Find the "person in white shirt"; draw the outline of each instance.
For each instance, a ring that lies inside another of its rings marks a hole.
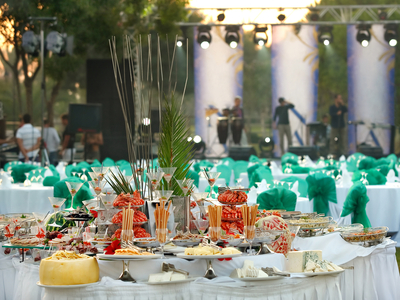
[[[48,153],[49,160],[51,165],[56,165],[58,161],[58,150],[60,143],[60,138],[55,128],[54,127],[50,127],[49,123],[48,119],[44,120],[43,139],[45,143],[45,147]]]
[[[31,123],[31,117],[29,114],[25,114],[22,119],[23,125],[17,130],[16,137],[20,152],[19,153],[19,160],[22,162],[34,161],[39,162],[39,158],[38,154],[40,146],[41,138],[40,131],[33,127]]]

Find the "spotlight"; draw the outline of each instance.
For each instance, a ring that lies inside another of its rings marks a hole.
[[[273,155],[274,146],[274,142],[272,138],[267,136],[265,139],[261,139],[259,142],[260,153],[260,157],[272,157]]]
[[[225,40],[228,45],[232,48],[234,49],[237,48],[238,45],[240,41],[239,28],[240,27],[235,25],[225,26],[226,31]]]
[[[151,120],[150,119],[146,117],[147,118],[143,118],[142,123],[143,125],[148,126],[151,124]]]
[[[199,135],[195,135],[197,136],[194,136],[193,141],[195,143],[200,143],[202,140],[200,136]]]
[[[22,46],[25,52],[33,56],[38,56],[39,52],[38,53],[40,46],[40,42],[39,38],[35,35],[33,31],[26,31],[22,36]]]
[[[209,26],[199,26],[198,29],[197,41],[200,45],[202,49],[205,49],[209,48],[212,38],[210,31],[211,31],[211,27]]]
[[[46,46],[47,50],[59,55],[60,56],[64,56],[66,53],[66,36],[55,31],[51,31],[47,36],[46,41]]]
[[[280,22],[283,22],[286,18],[287,17],[283,14],[279,14],[277,18]]]
[[[332,26],[321,26],[319,27],[318,40],[321,44],[322,43],[326,46],[333,42],[333,36],[332,32],[333,28]]]
[[[184,37],[179,36],[177,39],[177,45],[176,43],[177,47],[182,47],[185,41]]]
[[[359,25],[358,27],[357,25],[358,31],[356,36],[356,40],[364,47],[366,47],[368,46],[371,39],[371,34],[369,30],[371,26],[369,25]]]
[[[318,12],[314,10],[310,10],[309,20],[313,22],[315,22],[319,21],[320,18]]]
[[[222,12],[217,16],[217,20],[220,22],[224,21],[225,17],[225,16],[224,12]]]
[[[192,140],[192,137],[188,137],[187,140],[189,142],[193,141]]]
[[[378,16],[380,20],[386,20],[387,18],[387,12],[384,10],[378,10]]]
[[[267,33],[268,27],[255,27],[254,32],[253,40],[255,44],[257,44],[260,46],[262,46],[266,44],[268,40],[268,38],[266,31]]]
[[[394,24],[386,24],[384,28],[386,29],[384,34],[384,38],[387,43],[392,47],[396,46],[397,44],[397,40],[398,36],[397,31],[397,26]]]

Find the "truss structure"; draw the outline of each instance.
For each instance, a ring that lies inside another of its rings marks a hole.
[[[281,21],[274,17],[274,22],[269,22],[266,24],[277,25],[294,25],[298,24],[305,25],[321,25],[372,24],[400,24],[400,5],[394,5],[344,5],[326,6],[304,7],[289,7],[281,8],[277,7],[231,8],[195,8],[187,7],[189,15],[195,12],[200,13],[225,13],[234,12],[241,15],[241,20],[236,23],[217,22],[217,20],[203,23],[184,22],[178,23],[181,26],[199,26],[203,25],[216,26],[241,25],[265,25],[265,22],[260,22],[261,16],[266,13],[270,14],[275,12],[277,16],[281,14],[285,16],[285,20]],[[291,14],[302,11],[305,17],[301,20],[295,23],[286,21]]]

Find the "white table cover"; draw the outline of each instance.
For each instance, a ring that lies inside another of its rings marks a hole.
[[[400,280],[397,262],[395,256],[395,243],[389,240],[383,244],[369,248],[365,248],[349,244],[340,238],[338,232],[321,237],[305,238],[296,238],[293,245],[300,250],[313,249],[322,249],[324,258],[339,264],[354,266],[354,270],[347,270],[338,277],[329,276],[325,277],[283,279],[278,281],[263,282],[261,287],[244,288],[242,282],[233,282],[227,277],[234,268],[241,267],[245,259],[253,259],[257,267],[274,265],[282,269],[286,258],[278,254],[272,254],[260,256],[235,258],[230,261],[213,261],[214,269],[219,276],[215,282],[208,282],[204,285],[204,278],[191,283],[157,286],[149,286],[142,284],[128,284],[113,280],[121,274],[122,262],[100,261],[102,281],[99,285],[76,290],[62,289],[46,289],[46,292],[35,285],[39,279],[38,272],[39,266],[26,263],[20,264],[17,258],[12,259],[0,257],[0,300],[7,299],[40,299],[41,294],[46,299],[134,299],[251,299],[257,298],[278,300],[301,299],[353,299],[357,300],[388,299],[400,299]],[[130,268],[133,277],[137,280],[146,280],[149,274],[160,271],[160,259],[149,262],[142,261],[132,262]],[[179,268],[188,270],[192,276],[203,276],[206,266],[205,261],[201,260],[188,261],[176,258],[167,259]],[[14,280],[9,280],[15,274]]]
[[[13,184],[11,188],[2,188],[0,184],[0,214],[13,213],[26,213],[36,211],[34,212],[46,213],[53,210],[47,197],[53,196],[53,187],[46,187],[39,183],[33,183],[30,187],[25,187],[21,184]]]

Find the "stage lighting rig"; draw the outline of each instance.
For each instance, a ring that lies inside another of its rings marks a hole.
[[[237,48],[238,45],[240,41],[239,26],[234,25],[230,25],[225,27],[226,31],[225,40],[228,45],[232,48],[234,49]]]
[[[388,24],[384,27],[385,29],[384,38],[387,43],[392,47],[393,47],[397,45],[398,33],[398,29],[396,24]]]
[[[256,26],[254,30],[254,34],[253,39],[254,43],[260,45],[258,46],[263,46],[267,43],[268,39],[268,37],[267,33],[268,27],[258,27]]]
[[[177,47],[182,47],[185,41],[186,40],[182,37],[178,37],[177,40],[177,45],[176,43]]]
[[[319,42],[325,44],[323,45],[327,46],[333,42],[333,33],[332,35],[333,26],[321,26],[319,27],[318,40]]]
[[[36,35],[35,35],[33,31],[27,31],[23,33],[22,38],[22,46],[25,52],[35,57],[39,56],[40,41],[39,37]]]
[[[316,10],[310,9],[309,20],[313,22],[315,22],[319,21],[320,17],[318,11]]]
[[[204,26],[199,26],[198,29],[197,41],[200,45],[202,49],[208,49],[212,40],[212,37],[210,31],[211,31],[211,27],[206,25]]]
[[[364,47],[366,47],[368,46],[371,39],[371,35],[370,31],[371,25],[368,25],[364,24],[362,25],[358,25],[357,27],[358,31],[356,36],[356,40]]]
[[[66,54],[66,47],[67,43],[66,40],[66,36],[65,34],[61,34],[55,31],[51,31],[47,36],[46,41],[46,47],[48,51],[51,51],[56,54],[60,56],[65,56]]]

